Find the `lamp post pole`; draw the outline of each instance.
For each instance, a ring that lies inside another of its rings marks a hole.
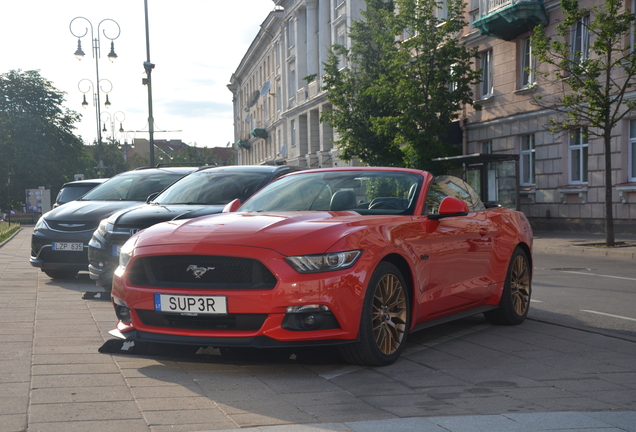
[[[154,119],[153,114],[152,91],[152,86],[151,73],[155,66],[155,65],[151,63],[150,56],[149,33],[148,10],[148,1],[144,0],[145,16],[146,49],[147,55],[147,59],[143,64],[147,76],[148,77],[142,80],[142,84],[147,85],[148,93],[148,107],[149,147],[150,166],[154,166]]]
[[[76,17],[69,23],[69,29],[72,35],[78,38],[78,44],[75,56],[80,60],[85,56],[81,46],[81,38],[87,35],[90,27],[90,34],[92,45],[92,55],[95,60],[96,78],[97,86],[93,86],[94,91],[96,107],[98,158],[98,174],[101,179],[104,166],[103,164],[101,131],[99,122],[100,90],[99,65],[98,59],[101,57],[100,48],[100,30],[104,37],[111,41],[111,50],[107,56],[111,62],[117,58],[117,54],[114,51],[114,40],[118,38],[121,32],[119,24],[115,21],[111,19],[105,19],[99,22],[95,36],[92,23],[86,17]],[[81,34],[73,32],[73,23],[77,20],[83,20],[87,22],[89,27],[85,28],[84,33]],[[107,34],[105,29],[101,30],[102,24],[113,23],[117,29],[117,33],[112,38]],[[107,95],[107,104],[109,102]],[[84,95],[84,103],[86,101]]]

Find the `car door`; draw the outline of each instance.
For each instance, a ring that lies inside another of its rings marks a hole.
[[[450,176],[442,176],[435,179],[429,192],[425,213],[421,218],[423,234],[416,246],[418,254],[427,261],[430,270],[427,284],[421,288],[424,314],[428,319],[479,303],[484,297],[492,283],[488,275],[491,260],[494,230],[484,206],[471,188],[460,179]],[[454,196],[469,203],[469,213],[465,215],[450,216],[435,220],[429,219],[428,215],[438,214],[440,202],[447,196]]]

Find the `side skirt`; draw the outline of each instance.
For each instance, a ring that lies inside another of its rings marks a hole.
[[[465,310],[449,315],[441,317],[420,323],[415,326],[411,331],[412,332],[418,331],[424,329],[471,316],[489,311],[490,310],[496,309],[500,306],[496,305],[484,305]]]

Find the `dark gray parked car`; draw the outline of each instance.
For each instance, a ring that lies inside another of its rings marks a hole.
[[[60,190],[56,198],[53,208],[55,208],[68,202],[78,199],[97,186],[108,180],[108,178],[101,178],[99,179],[91,179],[74,181],[65,183]]]
[[[145,168],[119,174],[90,191],[78,200],[69,202],[46,213],[39,220],[33,230],[30,262],[32,266],[40,268],[51,278],[73,278],[79,271],[88,270],[88,243],[94,231],[98,226],[100,221],[119,210],[144,203],[149,195],[159,192],[179,179],[197,169],[196,167],[167,167],[165,168]]]

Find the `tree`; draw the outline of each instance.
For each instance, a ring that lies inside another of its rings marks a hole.
[[[449,125],[457,119],[464,104],[473,105],[472,87],[480,81],[480,70],[472,70],[472,59],[477,56],[477,48],[470,49],[458,40],[457,35],[467,23],[463,19],[464,4],[461,0],[447,0],[446,18],[438,18],[438,0],[366,0],[367,8],[363,13],[364,19],[353,23],[349,36],[353,44],[348,50],[341,46],[335,46],[326,65],[323,82],[333,109],[323,114],[321,121],[326,121],[341,134],[338,142],[345,160],[358,156],[365,164],[403,166],[434,170],[440,167],[431,164],[431,158],[447,156],[454,150],[443,141]],[[346,58],[351,66],[341,70],[340,62]]]
[[[2,163],[0,170],[11,177],[8,195],[1,200],[6,207],[19,207],[25,199],[25,189],[41,186],[52,186],[58,188],[65,182],[73,179],[73,174],[83,171],[85,164],[89,162],[81,140],[73,134],[74,123],[79,120],[79,115],[75,112],[62,108],[65,94],[53,87],[52,83],[41,76],[38,71],[29,71],[13,70],[0,75],[0,157]]]
[[[612,131],[626,115],[636,110],[636,101],[627,99],[626,94],[636,86],[636,50],[627,42],[636,20],[636,15],[624,9],[621,0],[604,0],[603,4],[588,9],[581,8],[577,0],[561,0],[564,18],[556,27],[555,37],[548,37],[543,26],[537,27],[531,41],[538,62],[548,65],[548,70],[537,70],[537,76],[542,77],[548,85],[552,84],[549,91],[534,98],[539,106],[553,110],[558,116],[549,120],[549,127],[554,132],[569,132],[579,130],[603,140],[605,165],[605,229],[607,246],[615,246],[613,211],[611,144]]]

